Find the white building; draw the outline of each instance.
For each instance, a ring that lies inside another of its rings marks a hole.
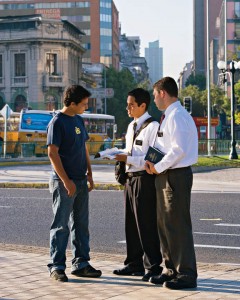
[[[157,40],[153,42],[149,42],[149,47],[147,48],[145,48],[145,57],[148,65],[149,71],[149,77],[152,84],[154,83],[163,77],[163,48],[160,48],[159,45],[159,40]]]
[[[59,109],[62,105],[62,97],[65,87],[72,84],[79,84],[80,80],[82,55],[84,51],[80,39],[81,31],[71,23],[67,21],[56,19],[44,19],[41,14],[40,15],[0,17],[0,34],[1,38],[0,43],[0,110],[7,102],[13,111],[19,111],[23,108],[30,107],[34,109]]]

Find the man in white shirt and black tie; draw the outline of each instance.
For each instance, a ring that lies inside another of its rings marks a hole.
[[[193,178],[192,171],[190,166],[198,161],[198,143],[197,130],[194,121],[178,100],[178,90],[177,85],[174,79],[170,77],[164,77],[153,85],[154,101],[159,110],[164,111],[165,117],[161,125],[159,133],[154,146],[166,154],[161,161],[155,164],[147,161],[145,166],[147,173],[157,175],[155,181],[157,196],[157,220],[164,262],[166,267],[161,275],[152,277],[150,281],[155,284],[163,284],[166,288],[175,289],[195,288],[197,285],[197,271],[190,212],[191,192]]]
[[[126,136],[126,155],[122,154],[116,155],[116,160],[126,162],[126,171],[128,175],[124,193],[125,197],[125,226],[126,240],[127,256],[124,262],[125,267],[121,269],[112,271],[115,275],[123,275],[142,276],[142,281],[148,281],[150,277],[159,275],[162,271],[161,262],[162,264],[162,258],[160,250],[160,244],[157,230],[156,207],[156,203],[155,176],[148,174],[145,169],[145,161],[144,159],[149,147],[153,145],[159,126],[159,122],[153,121],[139,132],[138,131],[144,123],[150,116],[147,111],[150,101],[150,96],[149,92],[141,88],[137,88],[128,93],[127,104],[127,108],[128,116],[135,119],[129,124]],[[145,268],[147,271],[145,275]]]

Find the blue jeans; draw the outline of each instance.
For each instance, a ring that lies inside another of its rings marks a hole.
[[[82,180],[74,181],[77,190],[73,197],[69,197],[65,188],[62,182],[58,180],[51,180],[49,183],[49,189],[53,196],[53,212],[54,216],[50,231],[50,253],[51,263],[48,264],[49,271],[52,272],[57,269],[65,270],[66,266],[66,249],[68,244],[69,232],[71,237],[71,246],[73,258],[72,263],[72,271],[83,268],[90,264],[87,262],[90,260],[89,253],[90,250],[89,245],[89,215],[87,178]],[[70,231],[68,224],[70,220]]]

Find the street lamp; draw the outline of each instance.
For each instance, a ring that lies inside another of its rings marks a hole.
[[[230,79],[231,89],[231,149],[229,157],[229,159],[238,159],[238,156],[236,150],[235,130],[235,94],[234,87],[235,83],[234,79],[234,75],[237,69],[240,69],[240,62],[237,62],[232,60],[229,65],[229,69],[228,70],[225,66],[225,62],[220,60],[217,64],[218,69],[220,69],[222,73],[218,76],[222,77],[221,80],[221,84],[223,84],[227,82],[227,77],[228,75]]]
[[[107,106],[106,91],[107,86],[106,83],[107,85],[106,76],[106,66],[104,63],[104,85],[105,93],[104,104],[105,114],[107,114]]]

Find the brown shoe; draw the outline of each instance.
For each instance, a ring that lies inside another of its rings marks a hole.
[[[66,275],[64,270],[61,270],[58,269],[54,270],[52,273],[51,271],[50,278],[51,278],[58,281],[63,282],[68,282],[68,277]]]

